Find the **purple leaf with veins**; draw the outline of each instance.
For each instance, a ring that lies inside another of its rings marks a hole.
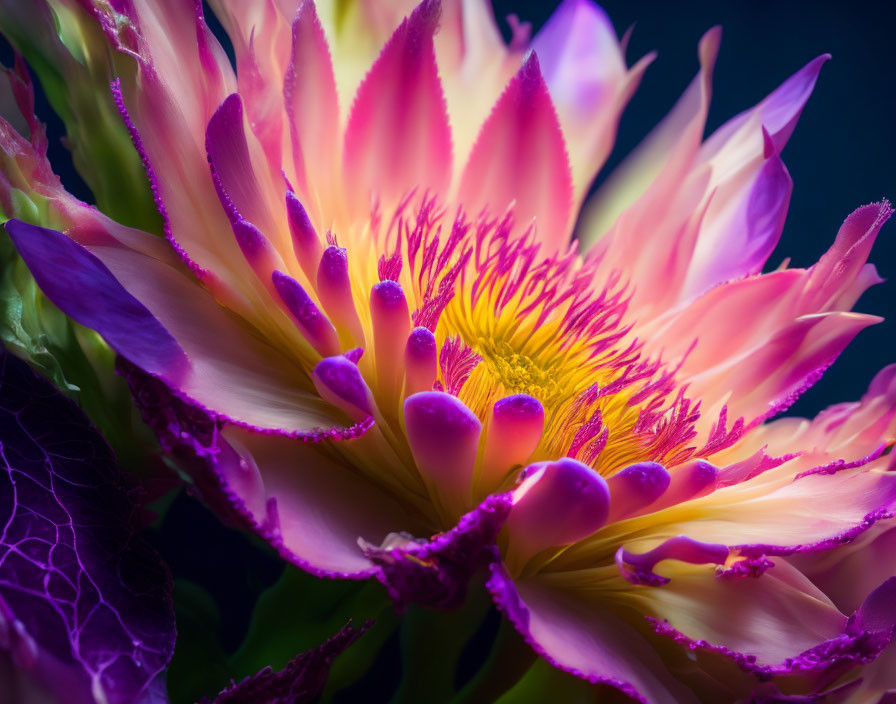
[[[77,407],[20,361],[0,348],[0,702],[8,693],[14,701],[33,701],[38,690],[45,699],[70,704],[140,704],[165,701],[163,674],[174,648],[175,626],[170,593],[170,578],[160,558],[137,533],[136,509],[122,485],[119,470],[108,446]]]

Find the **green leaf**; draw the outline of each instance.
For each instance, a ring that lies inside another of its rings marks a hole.
[[[51,106],[65,124],[66,132],[65,144],[71,151],[75,168],[93,193],[97,207],[118,222],[152,232],[161,233],[161,222],[143,166],[112,97],[110,83],[116,76],[133,77],[136,71],[136,61],[110,47],[98,21],[77,3],[60,0],[29,0],[28,2],[0,4],[0,23],[3,33],[36,74]],[[44,226],[53,226],[39,219],[29,220]]]
[[[227,655],[220,646],[220,618],[216,604],[209,593],[198,585],[188,580],[176,580],[174,588],[174,601],[178,638],[167,676],[167,686],[171,704],[194,704],[206,695],[217,693],[229,685],[231,679]]]
[[[542,704],[549,701],[563,702],[565,704],[595,704],[599,701],[608,703],[615,700],[615,690],[606,689],[609,699],[603,698],[604,691],[582,680],[555,668],[540,658],[515,685],[495,702],[495,704]],[[620,701],[628,701],[624,696]]]
[[[325,640],[350,620],[359,626],[371,619],[374,625],[335,662],[332,668],[324,700],[334,692],[355,682],[367,672],[382,645],[395,629],[398,621],[391,603],[381,585],[373,580],[365,582],[319,579],[290,566],[278,582],[259,598],[246,640],[229,661],[231,675],[237,680],[254,673],[267,665],[279,671],[298,653],[309,650]]]
[[[416,606],[409,607],[402,620],[400,635],[403,666],[403,676],[399,689],[391,700],[393,704],[409,704],[422,701],[438,702],[450,700],[454,694],[457,669],[462,652],[480,628],[491,604],[488,594],[481,586],[470,590],[466,603],[458,611],[448,612],[436,611]]]

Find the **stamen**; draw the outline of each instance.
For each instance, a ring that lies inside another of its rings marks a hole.
[[[370,309],[372,318],[377,385],[386,402],[380,406],[383,411],[393,412],[400,392],[401,377],[402,350],[411,328],[410,312],[401,285],[394,281],[388,280],[373,285],[370,295]]]
[[[325,357],[338,354],[339,350],[338,338],[335,329],[328,319],[312,300],[305,290],[295,279],[280,271],[274,270],[272,278],[273,284],[288,313],[299,330],[318,353]]]
[[[445,498],[447,510],[456,514],[462,513],[471,503],[472,496],[471,485],[481,427],[480,420],[459,400],[450,394],[438,391],[426,391],[411,395],[404,401],[404,418],[409,445],[420,474],[435,487],[437,494]]]
[[[320,361],[312,373],[312,381],[323,399],[342,410],[355,420],[366,418],[373,414],[373,402],[371,393],[358,368],[353,362],[343,355],[339,355],[326,358]]]
[[[271,281],[271,275],[273,271],[286,269],[284,262],[274,247],[264,234],[253,224],[245,220],[234,220],[231,225],[236,240],[244,257],[266,288],[273,293]]]
[[[325,249],[321,257],[316,276],[317,291],[325,311],[337,330],[343,349],[359,346],[363,347],[365,341],[362,327],[354,305],[348,268],[348,260],[346,250],[332,244]]]
[[[542,462],[531,465],[523,472],[524,479],[514,492],[512,508],[506,524],[508,539],[508,565],[518,568],[539,551],[552,546],[570,545],[596,532],[607,522],[610,504],[610,490],[606,481],[593,469],[576,460],[564,458],[554,462]]]
[[[409,396],[419,392],[432,390],[437,374],[437,347],[434,335],[427,327],[417,327],[409,334],[405,348],[405,395]]]
[[[499,400],[493,406],[488,427],[479,482],[480,489],[489,492],[498,486],[511,468],[525,463],[536,449],[541,439],[544,428],[544,408],[538,400],[526,394],[515,394]]]
[[[671,479],[668,489],[651,508],[655,510],[710,494],[715,490],[719,469],[704,460],[692,460],[670,472]]]
[[[321,257],[323,246],[303,205],[292,191],[286,190],[286,206],[294,253],[296,258],[309,281],[313,283],[316,279],[317,267]]]

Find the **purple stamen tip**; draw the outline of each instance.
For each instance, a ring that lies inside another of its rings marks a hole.
[[[497,401],[494,405],[494,415],[509,419],[514,419],[525,420],[533,418],[544,419],[544,410],[542,404],[535,398],[526,394],[515,394],[503,398]]]
[[[409,395],[419,392],[431,390],[436,377],[437,355],[437,346],[434,334],[428,329],[424,327],[417,327],[409,334],[405,347],[405,394]]]
[[[317,242],[318,240],[316,232],[304,207],[296,195],[291,191],[286,191],[286,204],[288,220],[292,236],[300,242],[304,243],[310,241]]]
[[[544,427],[544,410],[542,405],[537,399],[525,394],[516,394],[499,399],[493,406],[483,461],[483,479],[486,483],[486,489],[490,490],[506,477],[508,470],[525,463],[536,449],[541,439]]]
[[[370,391],[357,366],[349,359],[342,355],[338,355],[321,360],[315,368],[311,378],[323,398],[350,414],[356,416],[359,410],[363,415],[370,415],[372,411],[370,401]]]
[[[434,334],[427,328],[423,327],[415,327],[409,335],[406,348],[408,356],[425,359],[435,358],[436,350],[436,342]]]
[[[384,311],[395,310],[402,310],[406,308],[406,299],[402,288],[400,284],[394,281],[387,280],[378,283],[373,286],[371,292],[371,305],[375,306]]]
[[[329,320],[318,307],[305,290],[296,280],[279,270],[275,270],[272,274],[272,282],[277,293],[291,315],[300,331],[314,348],[322,355],[332,355],[338,351],[338,342],[335,330]]]
[[[633,514],[653,503],[662,496],[669,486],[671,479],[670,475],[662,465],[654,462],[642,462],[627,467],[611,477],[608,482],[612,499],[611,514],[610,520],[615,521]]]
[[[704,460],[693,460],[683,465],[675,468],[671,474],[671,482],[667,490],[652,508],[656,509],[662,508],[704,496],[712,492],[716,487],[719,471],[714,465]]]
[[[289,310],[299,322],[306,326],[311,325],[318,319],[323,317],[322,313],[301,285],[294,278],[276,269],[271,276],[275,288]]]
[[[258,260],[271,245],[261,231],[253,224],[245,220],[236,220],[232,225],[233,232],[239,246],[244,256],[249,263],[254,266]]]
[[[319,265],[318,274],[318,278],[324,277],[330,280],[341,279],[347,276],[348,265],[347,256],[347,251],[343,248],[333,245],[326,247],[323,253]]]

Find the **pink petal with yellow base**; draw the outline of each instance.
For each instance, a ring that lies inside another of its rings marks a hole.
[[[444,195],[451,180],[451,132],[437,67],[433,39],[440,11],[437,0],[424,0],[398,28],[358,89],[346,127],[343,163],[347,191],[354,213],[360,217],[368,217],[372,200],[378,200],[388,208],[412,188]]]
[[[547,255],[565,247],[568,241],[573,194],[571,173],[562,131],[536,56],[532,54],[505,90],[481,130],[461,176],[458,197],[471,214],[486,209],[496,216],[501,215],[509,206],[514,205],[514,216],[521,232],[534,221],[543,253]]]

